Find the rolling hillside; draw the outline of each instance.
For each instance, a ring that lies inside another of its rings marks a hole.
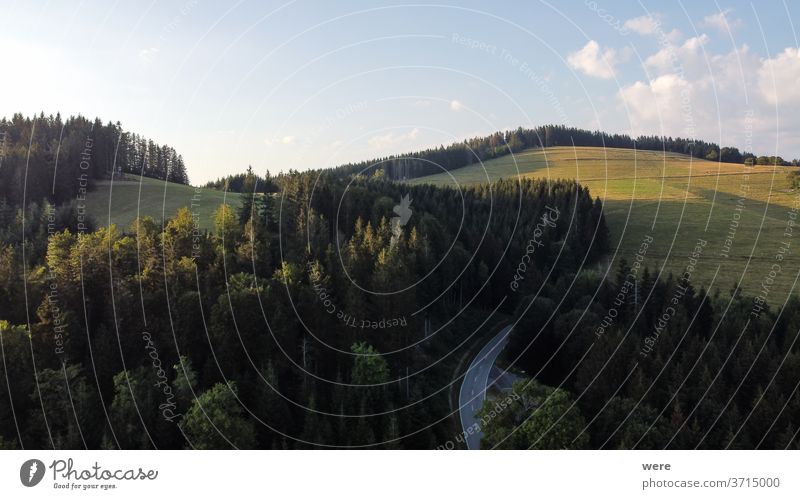
[[[199,216],[199,224],[202,229],[211,229],[213,225],[213,215],[218,206],[225,202],[238,209],[242,194],[205,189],[196,189],[191,186],[147,178],[130,177],[130,180],[119,180],[98,182],[96,189],[88,193],[86,203],[87,211],[99,225],[107,226],[113,223],[124,230],[138,216],[151,216],[157,220],[164,220],[172,217],[179,208],[186,206]]]
[[[727,292],[740,282],[743,291],[749,295],[763,294],[772,305],[782,303],[790,289],[798,290],[796,279],[800,266],[800,242],[792,238],[800,233],[791,231],[800,201],[800,193],[790,189],[785,175],[793,168],[760,166],[753,167],[700,160],[673,153],[585,147],[556,147],[532,150],[452,171],[452,175],[442,174],[417,178],[410,182],[443,185],[467,184],[518,176],[555,179],[574,178],[590,188],[592,195],[604,199],[606,218],[611,232],[612,256],[615,262],[622,258],[632,263],[645,239],[650,236],[654,239],[646,250],[644,263],[652,270],[682,274],[699,239],[707,241],[692,276],[692,284],[697,288],[704,286]]]

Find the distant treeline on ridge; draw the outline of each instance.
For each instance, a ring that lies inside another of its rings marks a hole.
[[[797,165],[798,161],[789,162],[778,156],[756,156],[749,152],[743,152],[734,147],[721,147],[714,143],[691,139],[653,136],[641,136],[635,139],[627,135],[592,131],[560,125],[545,125],[530,129],[518,128],[512,131],[496,132],[488,136],[471,138],[460,142],[403,155],[395,155],[379,159],[343,165],[332,169],[338,173],[372,175],[379,171],[388,178],[395,180],[409,179],[453,170],[531,148],[561,146],[582,146],[653,150],[685,154],[693,157],[722,162],[779,165]]]

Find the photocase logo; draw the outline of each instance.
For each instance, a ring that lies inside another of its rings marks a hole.
[[[413,213],[411,206],[412,200],[409,194],[402,196],[399,204],[397,204],[392,208],[396,216],[392,217],[391,222],[392,234],[391,245],[394,246],[402,233],[402,228],[407,225]]]
[[[45,473],[45,466],[43,462],[37,459],[30,459],[23,463],[20,469],[20,479],[23,485],[27,487],[33,487],[40,483]]]
[[[402,227],[406,225],[413,213],[411,209],[411,204],[413,200],[411,199],[409,193],[401,197],[400,203],[394,206],[393,209],[394,213],[398,216],[393,217],[393,223],[395,223]]]

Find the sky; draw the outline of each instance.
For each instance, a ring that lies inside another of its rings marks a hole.
[[[45,2],[0,0],[0,44],[4,68],[0,76],[0,114],[77,114],[122,123],[123,127],[174,147],[184,156],[192,184],[243,171],[250,164],[259,173],[324,167],[404,153],[502,130],[553,123],[612,132],[677,136],[707,140],[767,155],[800,158],[800,59],[797,30],[800,5],[782,1],[647,1],[578,0],[573,2],[517,1],[492,2],[316,1],[262,1],[214,2],[206,0]]]

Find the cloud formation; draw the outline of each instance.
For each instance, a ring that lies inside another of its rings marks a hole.
[[[649,69],[661,74],[668,72],[676,72],[697,74],[707,72],[708,68],[704,47],[709,42],[709,36],[702,34],[696,37],[692,37],[686,40],[680,45],[668,44],[652,55],[645,60],[645,64]]]
[[[742,20],[737,18],[733,19],[730,18],[731,9],[725,9],[721,11],[704,17],[703,21],[700,25],[707,27],[713,28],[723,33],[727,33],[741,27],[743,23]]]
[[[624,24],[624,28],[641,35],[655,35],[661,24],[657,15],[653,14],[654,15],[645,15],[627,20]]]
[[[800,52],[797,48],[789,47],[775,57],[763,60],[757,71],[757,85],[760,93],[767,103],[782,106],[795,106],[800,104]]]
[[[708,34],[701,34],[678,44],[666,44],[646,58],[643,67],[646,77],[622,85],[617,94],[620,107],[611,112],[627,121],[622,127],[634,134],[660,133],[665,135],[701,138],[739,147],[760,154],[779,154],[800,148],[800,138],[793,131],[800,127],[800,114],[786,111],[800,105],[800,51],[795,47],[788,47],[769,58],[760,58],[745,44],[723,53],[714,53]]]
[[[590,76],[608,80],[614,76],[614,66],[619,62],[616,51],[611,48],[607,48],[601,51],[600,45],[595,40],[590,40],[583,48],[568,55],[567,59],[569,66]]]
[[[667,43],[676,43],[683,38],[683,34],[676,28],[668,32],[665,31],[662,24],[662,16],[656,12],[649,14],[626,20],[624,24],[624,29],[631,32],[644,36],[649,36],[661,38]]]

